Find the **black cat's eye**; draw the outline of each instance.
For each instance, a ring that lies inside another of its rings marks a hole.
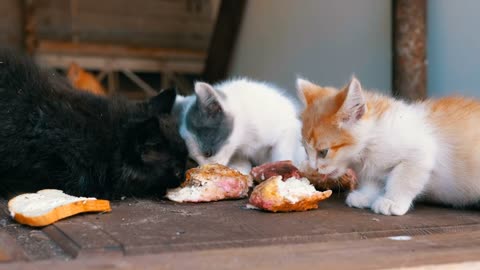
[[[212,156],[213,155],[212,150],[207,150],[204,152],[204,156],[208,158]]]
[[[327,155],[329,151],[329,148],[324,148],[326,149],[323,149],[319,151],[318,152],[318,156],[322,158],[325,158]]]

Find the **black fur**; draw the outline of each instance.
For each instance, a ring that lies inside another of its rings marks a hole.
[[[46,188],[59,188],[72,195],[94,196],[112,198],[123,196],[162,196],[167,188],[178,186],[184,178],[187,151],[184,143],[179,135],[173,118],[169,115],[175,99],[175,89],[165,90],[155,97],[145,102],[135,103],[117,98],[109,99],[74,89],[63,77],[51,72],[41,70],[29,58],[2,51],[0,55],[0,193],[4,196]]]

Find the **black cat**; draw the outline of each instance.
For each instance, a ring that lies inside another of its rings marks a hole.
[[[135,103],[119,98],[109,99],[74,89],[63,77],[41,69],[29,58],[1,50],[0,55],[0,192],[3,196],[46,188],[59,188],[72,195],[94,196],[110,198],[117,198],[121,196],[162,196],[167,188],[179,186],[184,178],[185,167],[188,154],[184,142],[178,133],[176,124],[170,114],[176,94],[174,89],[165,90],[146,102]]]

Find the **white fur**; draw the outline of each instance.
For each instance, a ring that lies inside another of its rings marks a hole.
[[[178,99],[176,107],[183,112],[181,116],[180,133],[187,143],[191,157],[201,165],[209,163],[218,163],[232,167],[244,173],[249,173],[252,166],[267,162],[283,160],[292,160],[296,165],[306,159],[304,150],[301,145],[301,124],[297,115],[298,111],[294,103],[277,89],[270,85],[245,79],[239,79],[225,82],[219,85],[214,85],[215,90],[223,93],[227,97],[220,99],[223,110],[234,117],[234,126],[233,131],[228,141],[217,154],[208,159],[201,155],[195,142],[185,125],[185,113],[188,108],[195,100],[195,96]]]
[[[362,148],[352,165],[357,172],[360,180],[359,189],[349,194],[346,203],[350,206],[362,208],[370,207],[374,212],[386,215],[403,215],[409,210],[415,198],[426,191],[425,187],[430,178],[435,165],[435,160],[438,150],[433,131],[426,119],[427,114],[423,105],[408,105],[400,101],[394,101],[391,108],[378,119],[373,118],[359,121],[357,125],[352,127],[352,133],[357,134],[356,139],[360,141],[357,147]]]

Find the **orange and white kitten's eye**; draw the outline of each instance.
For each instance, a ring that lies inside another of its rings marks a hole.
[[[325,148],[323,149],[318,151],[317,155],[321,158],[325,158],[327,155],[329,151],[329,148]]]

